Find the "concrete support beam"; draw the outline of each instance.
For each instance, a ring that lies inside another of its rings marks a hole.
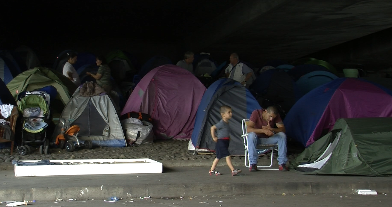
[[[284,4],[287,0],[242,0],[226,11],[218,16],[218,17],[212,20],[203,27],[199,29],[191,35],[185,38],[184,39],[183,45],[188,48],[191,48],[196,51],[217,42],[218,41],[241,29],[245,25],[251,21],[256,19],[267,12],[279,6]]]

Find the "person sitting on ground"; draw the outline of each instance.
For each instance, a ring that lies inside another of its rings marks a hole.
[[[257,171],[257,164],[258,154],[256,148],[257,145],[269,145],[278,144],[278,162],[280,171],[287,171],[288,169],[287,161],[288,161],[286,154],[287,154],[287,144],[285,131],[285,127],[277,109],[275,106],[270,106],[266,109],[257,109],[252,112],[249,122],[247,123],[248,141],[249,160],[250,166],[249,171]]]
[[[232,53],[230,56],[230,63],[226,69],[225,70],[226,77],[227,77],[241,83],[242,85],[249,86],[251,83],[255,78],[254,74],[252,69],[250,68],[245,64],[239,61],[239,57],[236,53]]]
[[[68,52],[67,54],[67,58],[68,58],[66,63],[65,64],[63,68],[63,75],[72,81],[75,85],[80,86],[81,84],[81,82],[78,74],[72,64],[75,64],[77,60],[77,57],[76,53],[72,52]]]
[[[104,89],[107,94],[110,95],[112,89],[111,76],[111,71],[109,67],[106,63],[105,58],[102,56],[97,56],[96,59],[96,63],[99,68],[96,74],[91,74],[93,73],[88,72],[85,74],[89,75],[95,79],[97,84]]]
[[[176,65],[187,70],[193,74],[194,74],[193,68],[194,54],[193,52],[189,51],[187,51],[184,55],[184,60],[182,60],[178,61]]]
[[[232,111],[231,107],[227,106],[223,105],[225,106],[221,106],[220,111],[222,119],[216,124],[211,127],[211,135],[213,139],[216,144],[215,150],[216,154],[216,158],[214,160],[211,168],[209,172],[210,175],[214,174],[216,175],[220,175],[221,173],[215,169],[218,163],[221,158],[226,158],[226,162],[230,169],[231,169],[232,175],[233,177],[242,171],[239,169],[234,169],[234,168],[231,161],[231,157],[228,149],[230,140],[229,134],[230,134],[229,120],[232,116]],[[217,135],[216,136],[215,131],[217,131]]]

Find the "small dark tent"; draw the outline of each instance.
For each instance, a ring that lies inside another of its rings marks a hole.
[[[320,86],[338,78],[337,76],[330,72],[324,71],[314,71],[305,75],[300,78],[295,83],[295,94],[296,100],[298,100],[307,93],[312,90]]]
[[[285,71],[276,69],[270,69],[260,74],[253,83],[250,87],[249,90],[255,95],[256,99],[260,99],[264,101],[264,102],[268,102],[268,105],[275,105],[282,110],[281,111],[283,118],[285,114],[289,111],[294,104],[295,103],[294,82],[290,76]],[[267,107],[267,106],[263,104],[263,107]]]
[[[35,67],[39,67],[41,65],[37,55],[32,49],[26,46],[21,46],[15,49],[15,53],[19,56],[22,62],[22,64],[24,64],[26,69],[30,69]]]
[[[392,118],[364,118],[342,119],[337,120],[332,131],[327,134],[315,142],[296,158],[292,164],[297,170],[312,172],[310,174],[325,174],[348,175],[381,176],[387,176],[392,175],[392,144],[392,133],[391,129],[392,123]]]
[[[293,79],[295,81],[296,81],[304,75],[305,75],[308,73],[315,71],[328,71],[328,69],[322,66],[318,65],[308,64],[304,64],[306,65],[300,65],[296,66],[287,72]]]
[[[260,109],[261,108],[257,101],[247,89],[239,83],[230,79],[223,78],[214,82],[207,90],[204,94],[197,110],[194,128],[192,134],[192,143],[196,150],[201,149],[206,149],[211,151],[215,151],[215,144],[211,137],[210,130],[211,126],[221,121],[220,108],[223,104],[232,107],[233,115],[229,122],[231,130],[230,138],[231,138],[229,150],[232,155],[242,155],[244,152],[243,140],[241,136],[242,133],[241,126],[242,119],[250,118],[251,113],[256,109]]]
[[[172,64],[171,60],[169,58],[162,56],[155,56],[151,58],[141,67],[141,68],[138,74],[139,77],[142,78],[148,73],[152,70],[160,66],[167,64]]]

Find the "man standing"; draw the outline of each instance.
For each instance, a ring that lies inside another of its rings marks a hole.
[[[269,106],[266,110],[262,109],[258,109],[253,111],[251,115],[250,120],[247,125],[249,158],[250,166],[249,171],[257,171],[257,162],[258,156],[256,146],[260,144],[267,145],[278,144],[278,162],[280,171],[287,171],[288,167],[286,164],[288,160],[286,155],[287,153],[287,144],[285,132],[285,127],[277,109],[275,106]]]
[[[254,74],[252,69],[251,69],[245,64],[239,61],[239,57],[236,53],[232,53],[230,56],[230,63],[228,67],[225,70],[226,77],[230,78],[240,83],[245,86],[249,86],[251,83],[255,78]]]
[[[192,64],[194,60],[194,53],[190,51],[187,51],[184,55],[184,60],[182,60],[178,61],[176,65],[183,68],[187,70],[193,74],[194,74],[193,68],[193,64]]]

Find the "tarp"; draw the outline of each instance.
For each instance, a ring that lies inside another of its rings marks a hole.
[[[197,108],[206,89],[203,85],[192,73],[174,65],[164,65],[154,69],[144,76],[136,86],[126,103],[121,115],[132,111],[145,113],[150,115],[153,121],[155,135],[159,138],[190,139],[194,124]]]
[[[197,149],[206,149],[210,151],[215,151],[215,143],[212,139],[210,130],[211,126],[221,121],[220,108],[223,104],[232,107],[233,115],[229,122],[231,132],[230,135],[230,143],[229,150],[232,155],[242,155],[244,152],[243,140],[241,136],[242,133],[241,128],[241,119],[250,118],[251,113],[256,109],[260,109],[261,108],[257,101],[247,89],[239,83],[230,79],[223,78],[214,82],[207,90],[204,94],[197,111],[194,128],[192,135],[192,144]]]
[[[298,100],[289,112],[284,120],[287,136],[299,142],[304,146],[309,146],[316,140],[330,131],[333,127],[337,119],[344,118],[386,117],[392,117],[392,91],[383,87],[361,79],[351,78],[338,78],[311,91]]]
[[[78,136],[81,140],[91,140],[93,144],[99,146],[118,147],[122,147],[126,146],[123,130],[114,106],[108,95],[105,94],[92,96],[87,97],[80,94],[80,88],[78,88],[73,95],[73,97],[65,107],[60,118],[64,119],[66,126],[78,125],[80,129]],[[57,126],[52,138],[55,139],[60,132],[61,126]]]
[[[311,174],[355,175],[376,176],[384,176],[392,174],[392,151],[390,150],[392,146],[392,132],[390,128],[392,125],[392,118],[355,118],[351,119],[339,119],[335,124],[332,131],[315,142],[296,158],[292,163],[293,166],[302,171],[312,171]]]

